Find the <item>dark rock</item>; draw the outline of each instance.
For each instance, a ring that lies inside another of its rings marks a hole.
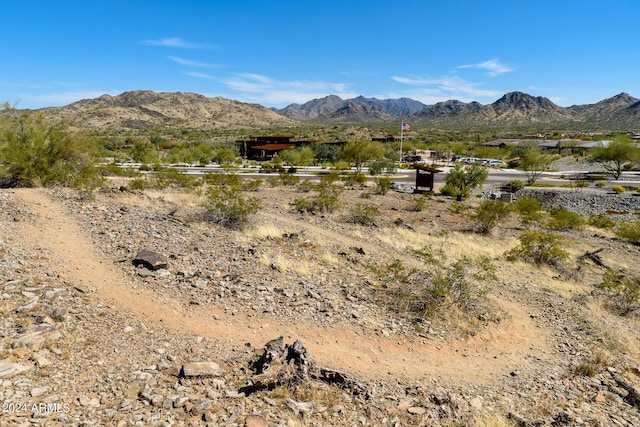
[[[168,263],[167,259],[164,255],[151,251],[147,249],[143,249],[137,254],[133,260],[133,264],[136,266],[143,266],[150,270],[154,270],[163,269],[168,267]]]

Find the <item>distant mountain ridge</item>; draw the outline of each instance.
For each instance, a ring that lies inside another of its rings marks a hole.
[[[385,114],[390,118],[408,116],[423,110],[427,105],[409,98],[387,99],[368,98],[361,96],[355,98],[344,100],[337,96],[331,95],[326,97],[309,101],[303,104],[292,104],[282,109],[273,109],[277,112],[286,116],[302,120],[337,121],[349,120],[356,121],[375,121]],[[371,114],[370,118],[362,115],[363,109],[357,107],[362,107]]]
[[[397,119],[404,118],[411,121],[429,123],[445,126],[479,126],[490,125],[521,126],[547,124],[572,124],[589,123],[602,126],[640,128],[640,100],[623,93],[595,104],[566,107],[561,107],[544,97],[534,97],[525,93],[516,91],[507,93],[492,104],[484,105],[474,101],[469,103],[453,100],[427,105],[405,98],[398,100],[382,100],[360,97],[344,101],[335,96],[317,99],[301,105],[295,104],[277,111],[298,119],[330,122],[374,122],[383,119],[383,113]],[[356,109],[354,105],[364,105],[371,108],[370,113],[366,114],[360,109]],[[291,114],[291,106],[295,106],[296,114]],[[341,105],[337,110],[333,110],[341,100]]]
[[[199,94],[179,92],[154,92],[146,90],[126,92],[116,96],[104,95],[94,99],[81,100],[63,107],[53,107],[42,109],[45,113],[71,120],[78,127],[98,130],[131,129],[149,129],[165,127],[177,127],[205,129],[224,128],[251,128],[273,126],[291,126],[297,122],[260,105],[244,103],[219,97],[210,98]]]
[[[156,92],[142,90],[126,92],[116,96],[105,95],[92,99],[83,100],[61,107],[50,107],[41,110],[49,114],[70,120],[77,127],[101,131],[125,129],[150,129],[168,127],[198,129],[245,129],[298,125],[302,122],[327,123],[389,123],[399,120],[408,120],[413,124],[456,128],[488,126],[516,127],[537,126],[567,126],[635,130],[640,130],[640,100],[626,93],[622,93],[594,104],[561,107],[544,97],[535,97],[522,92],[509,92],[491,104],[483,105],[477,102],[465,102],[454,100],[427,105],[408,98],[388,99],[366,98],[362,96],[346,100],[334,95],[312,100],[303,104],[292,104],[282,109],[272,109],[256,104],[250,104],[218,97],[212,98],[193,93],[173,92]]]

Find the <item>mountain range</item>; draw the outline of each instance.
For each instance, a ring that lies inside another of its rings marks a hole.
[[[640,130],[640,100],[626,93],[622,93],[594,104],[560,107],[545,97],[535,97],[522,92],[509,92],[491,104],[483,105],[477,102],[465,102],[454,100],[428,105],[408,98],[386,99],[366,98],[362,96],[345,100],[335,95],[309,101],[303,104],[292,104],[282,109],[272,109],[256,104],[250,104],[218,97],[212,98],[193,93],[175,92],[155,92],[143,90],[126,92],[116,96],[105,95],[92,99],[83,100],[61,107],[50,107],[40,110],[48,114],[70,120],[79,128],[102,131],[115,130],[169,128],[212,129],[245,129],[298,126],[306,122],[317,123],[392,123],[402,119],[426,126],[465,128],[498,126],[503,127],[570,127],[585,130]]]

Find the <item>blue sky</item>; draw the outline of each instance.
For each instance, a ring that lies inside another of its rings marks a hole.
[[[383,1],[375,0],[217,0],[161,0],[59,1],[0,0],[3,19],[0,28],[0,102],[18,103],[18,109],[63,105],[82,99],[140,89],[191,92],[278,107],[335,94],[345,99],[360,95],[381,98],[409,97],[427,104],[453,99],[490,104],[509,91],[522,91],[535,96],[545,96],[561,106],[594,103],[625,91],[640,99],[640,2],[636,0],[410,0]]]

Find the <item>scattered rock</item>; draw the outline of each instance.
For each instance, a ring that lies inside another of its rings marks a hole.
[[[7,359],[2,359],[4,360],[0,360],[0,378],[10,378],[16,375],[20,374],[29,370],[33,367],[27,366],[16,363],[14,363]]]
[[[167,258],[163,255],[152,251],[148,249],[142,249],[134,258],[132,263],[136,266],[143,266],[149,270],[153,271],[161,269],[165,269],[168,267],[168,263]]]
[[[214,376],[216,377],[224,375],[218,364],[211,362],[190,362],[182,366],[181,375],[185,377],[203,377]]]

